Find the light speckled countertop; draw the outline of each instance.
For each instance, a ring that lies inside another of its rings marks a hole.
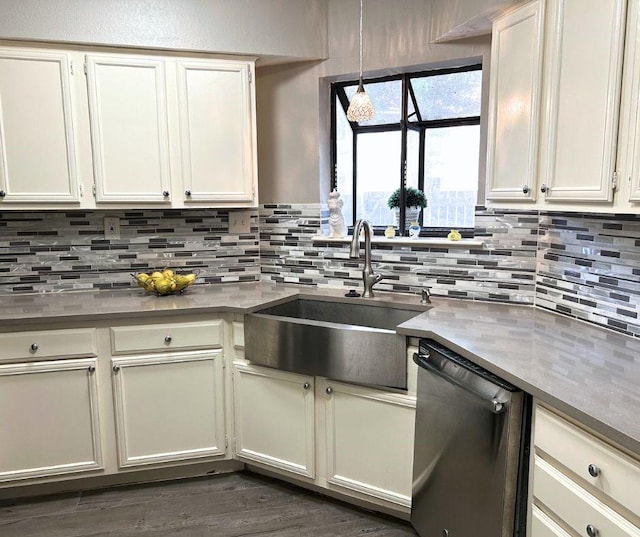
[[[399,326],[397,331],[403,335],[433,338],[569,415],[640,456],[640,340],[529,306],[508,305],[462,300],[433,298],[433,308],[423,313],[417,296],[379,292],[375,302],[392,303],[417,310],[417,317]],[[325,297],[333,300],[370,303],[372,299],[344,298],[344,291],[278,284],[245,283],[195,286],[180,296],[156,297],[135,289],[130,290],[8,296],[0,296],[0,320],[4,331],[31,328],[38,324],[50,322],[73,322],[122,318],[141,315],[162,317],[171,315],[222,312],[248,313],[270,304],[275,304],[298,296]]]
[[[397,332],[407,335],[432,338],[514,384],[552,406],[564,412],[640,456],[640,340],[534,307],[447,299],[434,299],[434,308],[400,325]]]

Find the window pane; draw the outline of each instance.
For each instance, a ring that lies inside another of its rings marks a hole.
[[[402,110],[402,84],[401,80],[392,80],[392,81],[364,84],[365,90],[372,101],[375,111],[375,116],[374,120],[361,123],[364,125],[371,125],[395,123],[399,123]],[[350,102],[357,90],[357,85],[345,87],[345,92]]]
[[[444,227],[448,228],[473,227],[478,183],[478,167],[480,126],[468,126],[427,129],[425,145],[425,193],[429,204],[424,212],[424,225],[430,227]]]
[[[418,78],[411,78],[410,82],[414,90],[422,120],[429,120],[480,116],[481,102],[481,86],[482,70],[470,71],[422,77]],[[416,121],[415,117],[410,120]]]
[[[342,212],[347,226],[353,225],[353,132],[342,107],[336,96],[336,134],[337,138],[336,151],[337,187],[343,201],[343,205]]]
[[[373,225],[387,225],[394,224],[394,214],[387,206],[387,201],[392,192],[400,186],[400,168],[401,134],[398,130],[393,132],[371,133],[362,133],[358,135],[357,162],[358,175],[357,182],[357,218],[365,218]]]

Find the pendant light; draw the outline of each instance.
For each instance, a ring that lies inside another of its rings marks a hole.
[[[372,103],[363,86],[363,0],[360,0],[360,18],[359,41],[359,85],[356,93],[351,100],[350,104],[347,111],[347,119],[352,122],[361,122],[373,120],[375,117],[375,111]]]

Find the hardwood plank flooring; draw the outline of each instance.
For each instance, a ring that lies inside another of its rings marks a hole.
[[[0,502],[0,537],[234,537],[249,536],[272,537],[333,537],[337,536],[416,537],[415,533],[408,523],[360,509],[283,482],[247,472],[240,472],[209,477],[124,487],[30,499]]]

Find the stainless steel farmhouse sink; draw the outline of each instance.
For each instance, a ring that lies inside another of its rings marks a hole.
[[[265,308],[245,317],[245,356],[253,363],[304,374],[324,376],[336,380],[407,389],[407,363],[405,338],[395,333],[395,327],[425,310],[406,309],[399,306],[380,303],[341,302],[307,299],[296,299],[281,304]]]

